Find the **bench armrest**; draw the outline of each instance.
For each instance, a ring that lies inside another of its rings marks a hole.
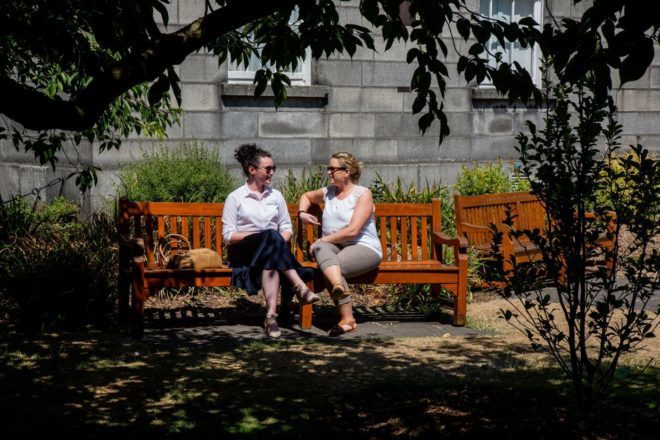
[[[436,243],[451,246],[467,253],[468,241],[465,237],[456,237],[452,238],[442,232],[437,231],[433,231],[432,238],[435,244]]]
[[[437,261],[443,262],[442,253],[442,245],[452,246],[454,250],[455,264],[458,265],[460,260],[467,259],[467,252],[468,242],[466,238],[460,237],[453,238],[440,231],[433,231],[431,236],[436,254]]]

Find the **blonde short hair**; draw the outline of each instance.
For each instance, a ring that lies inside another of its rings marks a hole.
[[[344,166],[348,168],[350,178],[353,183],[357,183],[359,181],[362,171],[363,167],[362,162],[357,160],[351,153],[345,152],[337,152],[331,156],[339,161],[341,166]]]

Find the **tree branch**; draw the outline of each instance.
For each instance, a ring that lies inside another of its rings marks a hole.
[[[19,83],[11,78],[0,76],[0,112],[29,129],[36,130],[56,129],[78,131],[91,128],[111,103],[122,94],[139,84],[154,80],[170,66],[183,62],[187,56],[198,50],[211,41],[246,24],[269,15],[279,10],[285,10],[291,7],[291,1],[254,2],[245,0],[238,2],[233,2],[198,19],[177,31],[169,34],[163,34],[151,40],[145,49],[138,53],[131,53],[115,63],[94,78],[88,87],[76,99],[66,100],[56,96],[52,98],[36,89]]]

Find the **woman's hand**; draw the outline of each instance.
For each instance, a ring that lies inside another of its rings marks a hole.
[[[300,212],[299,217],[302,222],[308,224],[310,224],[318,226],[320,225],[320,223],[317,217],[313,215],[306,212]]]
[[[323,238],[323,236],[312,243],[310,244],[309,249],[308,251],[311,258],[314,258],[313,247],[318,243],[325,243],[328,241],[324,241]]]

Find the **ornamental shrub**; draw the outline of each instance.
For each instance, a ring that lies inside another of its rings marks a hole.
[[[162,147],[151,153],[146,153],[142,159],[124,168],[120,175],[120,184],[117,190],[118,195],[136,201],[208,202],[223,202],[228,194],[236,188],[237,181],[221,161],[217,152],[213,152],[196,143],[182,145],[172,150]]]

